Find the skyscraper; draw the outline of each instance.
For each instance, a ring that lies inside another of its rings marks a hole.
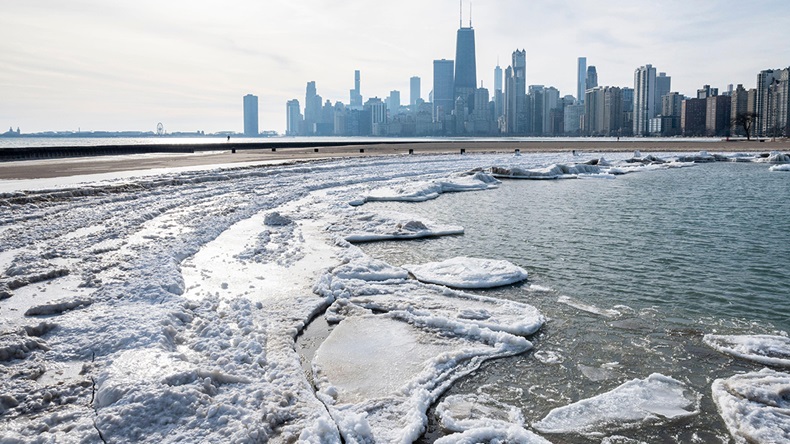
[[[296,98],[291,100],[287,101],[286,106],[287,117],[286,136],[297,136],[301,135],[302,116],[299,102]]]
[[[474,108],[474,103],[468,99],[472,97],[477,87],[476,74],[475,39],[474,34],[474,30],[471,26],[471,19],[469,27],[465,28],[461,25],[457,33],[454,86],[453,93],[455,98],[460,97],[466,102],[468,101],[469,108]]]
[[[649,64],[636,68],[634,76],[634,105],[633,132],[635,136],[644,135],[648,134],[649,130],[649,120],[655,116],[656,112],[656,103],[655,99],[656,93],[656,70],[652,65]]]
[[[585,91],[594,88],[598,86],[598,82],[597,71],[595,66],[591,65],[587,67],[586,78],[586,83]]]
[[[495,113],[494,118],[496,119],[503,115],[505,106],[504,107],[503,80],[503,73],[502,69],[497,61],[497,65],[494,70],[494,87],[493,98],[495,106]]]
[[[258,136],[259,132],[258,127],[258,97],[251,94],[246,94],[243,99],[244,127],[244,135],[248,137],[253,137]]]
[[[321,121],[322,103],[322,98],[317,93],[315,81],[307,82],[305,100],[304,125],[304,135],[314,135],[316,131],[316,124]]]
[[[512,53],[512,63],[506,71],[506,89],[505,93],[506,99],[505,111],[507,126],[507,133],[525,135],[527,131],[527,108],[526,85],[526,50],[517,50]]]
[[[416,105],[418,100],[421,98],[420,83],[420,77],[414,76],[410,78],[410,105]]]
[[[586,88],[586,76],[587,74],[586,57],[579,57],[577,65],[577,102],[581,104],[584,100]]]
[[[662,103],[662,98],[671,92],[671,77],[666,75],[664,72],[660,72],[656,77],[655,104],[656,102],[656,114],[660,114],[661,112],[660,108]]]
[[[454,104],[453,91],[454,69],[454,61],[442,59],[433,61],[433,115],[434,121],[443,121],[444,115],[452,113]]]
[[[360,91],[360,71],[355,69],[355,76],[354,89],[350,89],[350,106],[355,109],[361,109],[363,105],[361,92]]]

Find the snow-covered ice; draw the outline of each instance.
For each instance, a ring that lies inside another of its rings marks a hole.
[[[627,382],[608,392],[553,410],[543,419],[533,424],[534,429],[544,433],[573,433],[594,435],[647,424],[664,422],[697,414],[699,407],[699,396],[688,389],[685,384],[670,377],[655,373],[644,379],[635,379]]]
[[[785,163],[787,164],[774,165],[770,167],[769,168],[770,171],[779,172],[790,172],[790,163]]]
[[[360,205],[366,202],[385,201],[420,202],[434,199],[443,193],[484,190],[498,187],[500,182],[491,175],[478,169],[466,172],[454,174],[446,178],[432,180],[432,181],[401,184],[396,186],[387,186],[374,189],[364,196],[351,201],[351,205]]]
[[[716,379],[712,385],[712,395],[720,413],[735,442],[739,444],[754,443],[783,443],[790,442],[790,397],[790,374],[766,369],[756,372],[736,375],[726,379]]]
[[[331,224],[328,230],[341,236],[349,242],[364,242],[388,240],[399,240],[464,234],[463,227],[454,225],[438,224],[429,220],[417,218],[406,214],[389,212],[374,213],[366,212],[352,212],[345,215]]]
[[[477,288],[489,288],[511,284],[528,279],[528,271],[507,261],[467,257],[456,257],[439,262],[433,262],[422,264],[408,264],[402,265],[419,280],[424,282],[438,284],[456,288],[472,289]]]
[[[527,444],[551,444],[549,441],[532,432],[526,430],[522,427],[515,425],[511,425],[506,427],[501,427],[489,426],[471,429],[463,432],[453,434],[440,438],[435,441],[436,444],[474,444],[483,443],[498,444],[502,443]]]
[[[706,334],[703,338],[704,342],[711,347],[723,353],[762,364],[783,367],[790,367],[790,338],[784,336],[770,335],[720,335]]]

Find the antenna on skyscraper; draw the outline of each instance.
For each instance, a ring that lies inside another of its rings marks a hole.
[[[470,0],[470,12],[469,23],[469,27],[472,28],[472,3]]]
[[[462,28],[462,4],[463,0],[459,0],[459,27]]]

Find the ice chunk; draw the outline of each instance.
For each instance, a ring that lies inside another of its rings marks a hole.
[[[727,379],[716,379],[712,385],[712,396],[727,427],[737,444],[756,443],[781,443],[790,442],[790,396],[790,374],[778,372],[768,369],[764,369],[758,372],[736,375]]]
[[[333,274],[342,279],[356,279],[366,281],[384,281],[394,279],[408,279],[408,271],[402,268],[393,266],[383,261],[364,256],[353,260],[337,267],[333,270]]]
[[[440,419],[443,427],[449,431],[462,432],[476,428],[493,427],[503,430],[512,425],[524,426],[524,417],[518,408],[506,405],[484,394],[448,395],[436,408],[436,414]]]
[[[399,213],[383,213],[379,214],[367,213],[355,213],[331,225],[328,230],[340,234],[349,242],[363,242],[387,240],[394,240],[413,239],[438,236],[463,234],[464,228],[459,226],[437,224],[431,221]]]
[[[351,201],[350,205],[360,205],[366,202],[381,201],[421,202],[434,199],[443,193],[454,192],[484,190],[498,187],[499,181],[489,174],[482,171],[477,170],[453,175],[447,178],[426,182],[409,183],[402,185],[378,188],[372,191],[366,196]]]
[[[507,443],[530,444],[551,444],[549,441],[517,425],[511,425],[504,427],[482,427],[468,430],[461,433],[456,433],[437,439],[434,444],[467,444],[488,443],[492,444]]]
[[[269,226],[284,226],[293,223],[293,220],[287,217],[283,216],[278,212],[267,213],[264,219],[264,225]]]
[[[599,174],[601,171],[599,166],[584,163],[574,165],[554,164],[544,168],[526,169],[518,167],[507,168],[497,167],[492,167],[492,175],[497,178],[522,179],[552,179],[575,178],[581,174]]]
[[[93,299],[89,297],[81,297],[83,298],[69,299],[63,299],[31,307],[24,313],[27,316],[50,315],[63,313],[63,312],[77,308],[89,306],[93,303]]]
[[[703,337],[704,342],[711,347],[723,353],[767,365],[786,367],[790,367],[790,338],[782,336],[768,335],[716,335],[708,334]]]
[[[456,288],[489,288],[516,283],[527,279],[529,273],[524,269],[504,260],[495,260],[467,257],[458,257],[439,262],[432,262],[419,265],[411,264],[402,265],[420,281],[448,286]]]
[[[644,380],[636,379],[625,383],[611,391],[553,410],[543,419],[532,425],[536,430],[546,433],[566,433],[595,434],[627,428],[653,422],[661,422],[698,414],[699,397],[688,389],[684,384],[670,377],[655,373]]]
[[[414,318],[397,320],[393,314],[352,316],[347,318],[336,327],[318,350],[313,361],[313,367],[319,398],[324,401],[346,442],[412,442],[421,435],[426,420],[425,412],[433,401],[456,379],[476,369],[484,359],[516,353],[529,347],[529,343],[524,339],[520,348],[508,343],[497,343],[490,334],[488,342],[440,332]]]
[[[790,163],[786,163],[786,164],[775,165],[770,167],[769,170],[775,172],[790,172]]]

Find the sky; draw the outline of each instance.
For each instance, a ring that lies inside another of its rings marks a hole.
[[[386,98],[392,90],[400,90],[402,103],[408,101],[410,76],[422,78],[422,98],[426,100],[432,87],[432,61],[440,58],[453,59],[459,19],[458,0],[213,0],[11,0],[4,2],[0,16],[0,133],[10,126],[25,133],[48,131],[154,131],[160,121],[167,131],[243,131],[242,97],[247,93],[259,96],[259,129],[284,133],[286,101],[296,98],[304,108],[305,84],[313,80],[325,101],[348,103],[356,69],[360,70],[363,100],[373,97]],[[492,90],[494,66],[508,67],[513,50],[527,50],[527,85],[555,86],[562,95],[575,95],[577,58],[583,56],[597,68],[599,85],[633,87],[634,69],[648,63],[672,77],[672,90],[691,96],[705,83],[725,91],[729,83],[754,88],[759,70],[790,67],[790,46],[786,41],[790,12],[785,0],[608,0],[601,2],[574,0],[476,0],[472,2],[472,25],[475,29],[478,83]],[[469,26],[470,1],[464,0],[463,24]]]

